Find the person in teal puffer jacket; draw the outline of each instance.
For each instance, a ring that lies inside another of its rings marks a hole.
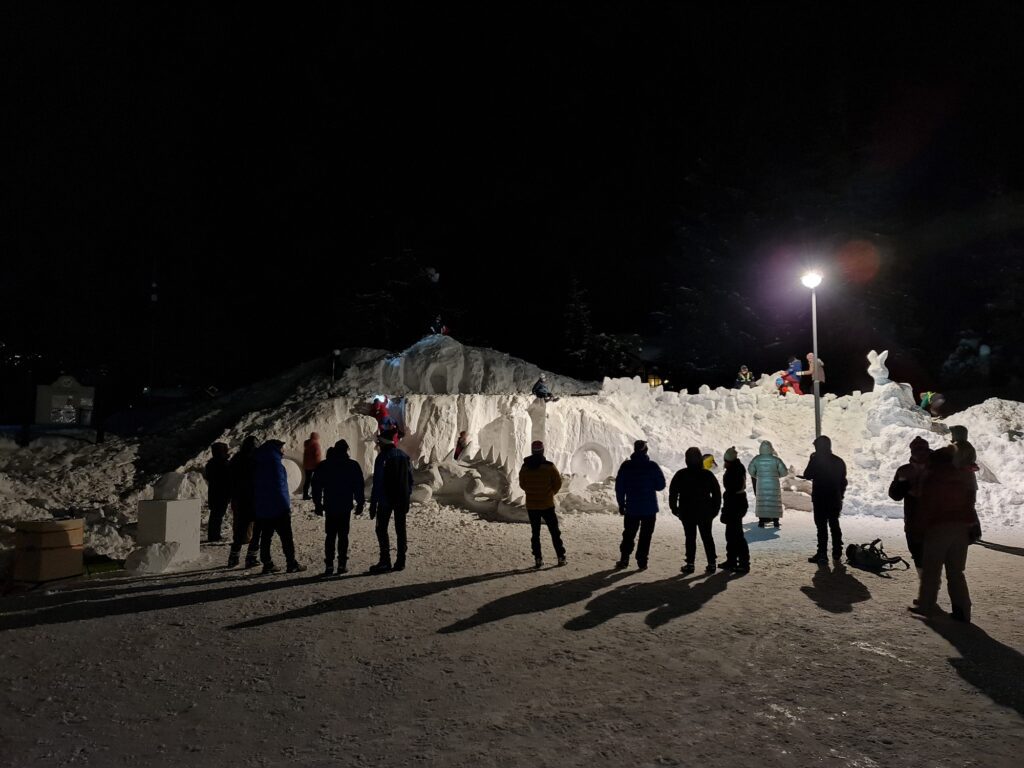
[[[761,443],[758,456],[753,459],[748,466],[748,471],[756,498],[755,512],[759,520],[759,527],[764,527],[769,520],[776,528],[780,528],[780,519],[783,513],[780,479],[788,474],[788,470],[784,462],[776,456],[772,444],[766,440]]]

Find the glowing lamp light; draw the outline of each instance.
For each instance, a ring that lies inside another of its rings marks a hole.
[[[813,289],[820,285],[823,276],[817,271],[806,272],[801,278],[801,281],[804,286],[810,289]]]

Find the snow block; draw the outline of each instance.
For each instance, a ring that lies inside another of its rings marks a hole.
[[[173,542],[179,543],[178,559],[183,562],[198,559],[200,552],[200,503],[198,499],[181,499],[177,500],[139,500],[138,505],[138,518],[137,541],[141,546]]]
[[[132,574],[138,575],[145,574],[158,574],[164,572],[173,565],[184,560],[178,557],[181,548],[179,542],[166,542],[157,544],[151,544],[134,550],[125,561],[125,570]]]

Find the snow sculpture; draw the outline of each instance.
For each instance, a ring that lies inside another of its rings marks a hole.
[[[874,386],[876,390],[883,386],[892,383],[890,378],[888,369],[885,364],[888,354],[888,349],[878,353],[873,349],[866,355],[869,362],[867,372],[873,378]]]

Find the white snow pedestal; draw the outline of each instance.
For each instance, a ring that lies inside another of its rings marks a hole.
[[[176,500],[139,500],[138,507],[137,543],[141,546],[171,542],[177,542],[179,546],[174,558],[175,562],[187,562],[197,559],[200,554],[200,501],[196,499],[178,499]]]

